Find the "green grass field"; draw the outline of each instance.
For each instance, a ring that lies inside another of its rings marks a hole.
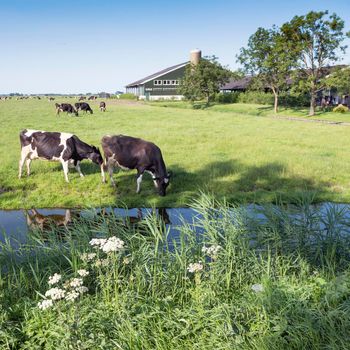
[[[251,105],[219,105],[203,110],[194,110],[182,103],[156,103],[150,104],[116,101],[107,101],[107,113],[98,112],[98,100],[91,103],[94,114],[71,117],[64,114],[58,117],[55,114],[54,102],[64,102],[63,98],[51,102],[44,100],[0,101],[0,121],[2,126],[0,142],[0,208],[62,207],[119,205],[123,203],[129,207],[166,206],[185,206],[201,190],[214,194],[216,198],[226,197],[229,201],[242,202],[270,202],[276,199],[291,201],[296,193],[312,191],[316,193],[315,200],[324,201],[350,202],[350,130],[349,126],[308,123],[271,118],[270,107]],[[106,134],[124,134],[143,138],[154,142],[161,148],[167,167],[174,174],[165,199],[158,196],[148,175],[144,176],[141,194],[136,195],[135,172],[120,171],[115,177],[118,187],[116,191],[108,184],[102,184],[98,167],[84,160],[81,170],[87,175],[82,180],[74,169],[70,170],[70,184],[65,183],[61,164],[54,162],[33,161],[31,177],[17,178],[20,149],[18,133],[25,128],[55,131],[73,132],[86,142],[99,145],[101,137]],[[333,113],[327,113],[316,118],[335,118],[350,119],[349,115],[340,116]],[[281,111],[282,115],[289,114],[293,115],[292,111]],[[303,115],[303,111],[294,114]],[[70,103],[77,102],[71,98]]]

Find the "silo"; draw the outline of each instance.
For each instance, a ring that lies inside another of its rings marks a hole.
[[[190,62],[195,65],[198,64],[201,58],[201,50],[197,49],[193,50],[191,50],[190,53]]]

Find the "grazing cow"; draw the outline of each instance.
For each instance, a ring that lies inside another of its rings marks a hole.
[[[94,100],[98,98],[95,96],[91,96],[87,99],[90,100]]]
[[[101,111],[105,112],[106,110],[106,103],[103,101],[101,101],[99,106],[100,110]]]
[[[75,103],[75,107],[77,110],[77,111],[81,110],[79,111],[85,111],[85,113],[90,112],[90,114],[93,114],[93,111],[88,103],[84,102],[77,102],[79,103]]]
[[[30,130],[26,129],[20,132],[21,156],[19,163],[19,179],[22,175],[22,169],[25,161],[27,168],[27,175],[30,176],[30,164],[33,159],[38,159],[57,161],[61,162],[64,172],[65,180],[69,183],[68,174],[68,165],[73,163],[80,176],[83,177],[80,167],[80,161],[84,159],[89,159],[100,166],[102,175],[104,179],[103,161],[100,150],[94,146],[90,146],[82,141],[75,135],[67,133]]]
[[[75,114],[75,116],[78,116],[78,112],[77,111],[71,104],[65,103],[60,104],[56,103],[55,102],[56,111],[56,115],[59,115],[60,112],[66,112],[68,114]]]
[[[79,97],[78,101],[81,101],[86,100],[86,97],[80,96],[82,97]]]
[[[53,97],[49,97],[48,100],[51,101],[55,100],[55,98]]]
[[[166,195],[166,189],[169,184],[170,173],[167,173],[165,164],[160,149],[153,143],[137,138],[121,135],[116,135],[112,136],[106,135],[101,140],[105,158],[105,164],[109,174],[112,185],[115,186],[115,183],[113,179],[113,171],[114,165],[126,170],[137,169],[137,188],[136,192],[139,193],[143,175],[146,171],[151,174],[155,186],[158,190],[159,195],[164,196]],[[105,182],[105,178],[103,176],[103,182]]]

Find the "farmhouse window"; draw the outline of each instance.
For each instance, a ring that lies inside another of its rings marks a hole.
[[[154,80],[154,85],[162,85],[162,80]]]

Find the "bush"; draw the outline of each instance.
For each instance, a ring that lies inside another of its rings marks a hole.
[[[214,98],[215,102],[220,103],[236,103],[241,92],[226,92],[224,93],[217,93]]]
[[[274,97],[272,93],[267,93],[260,91],[247,91],[247,92],[239,94],[238,97],[237,102],[240,103],[248,103],[259,104],[272,105],[274,102]]]
[[[132,100],[137,100],[137,96],[131,93],[127,93],[119,95],[120,100],[121,99]]]
[[[340,104],[332,110],[334,111],[332,112],[339,113],[345,113],[350,110],[349,109],[348,107],[341,104]]]

